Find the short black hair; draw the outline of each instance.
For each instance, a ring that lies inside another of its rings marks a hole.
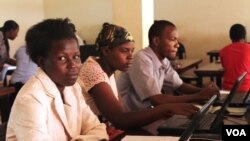
[[[172,27],[176,27],[174,24],[169,21],[163,20],[155,20],[152,26],[150,27],[148,35],[149,43],[151,45],[153,41],[152,42],[154,36],[155,37],[159,37],[161,36],[163,32],[165,27],[171,26]]]
[[[246,37],[246,30],[244,26],[240,24],[235,24],[231,26],[230,31],[230,37],[232,41],[238,41],[242,39],[245,39]]]
[[[46,58],[52,46],[51,45],[53,41],[65,39],[73,39],[77,40],[75,33],[75,27],[71,22],[70,24],[70,20],[66,18],[67,19],[48,19],[41,22],[33,26],[27,31],[25,39],[27,47],[27,52],[30,56],[31,60],[38,64],[37,59],[39,57],[41,57]]]
[[[20,27],[18,26],[20,25],[16,24],[18,23],[13,20],[9,20],[5,21],[5,22],[2,28],[1,28],[3,32],[8,32],[6,31],[14,30]]]

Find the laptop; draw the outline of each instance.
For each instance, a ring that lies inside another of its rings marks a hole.
[[[234,95],[232,100],[229,105],[229,107],[245,107],[249,105],[250,105],[250,101],[247,100],[249,100],[248,97],[249,99],[250,90],[246,93],[238,93]],[[220,92],[220,97],[216,102],[215,100],[214,106],[221,106],[225,101],[230,91],[226,91],[222,90]]]
[[[220,133],[222,123],[225,111],[232,99],[234,95],[237,91],[239,86],[244,79],[247,74],[247,72],[244,72],[237,80],[234,85],[232,89],[228,95],[225,101],[221,107],[217,114],[207,113],[204,115],[199,123],[199,128],[198,128],[193,132],[198,133]],[[159,134],[181,135],[185,130],[187,127],[194,119],[191,120],[184,116],[179,115],[175,115],[169,119],[163,124],[158,127],[158,130]]]
[[[181,135],[180,139],[178,140],[181,141],[187,141],[191,136],[193,132],[199,125],[199,123],[203,117],[207,112],[212,104],[214,103],[217,98],[217,95],[213,95],[215,96],[211,97],[209,101],[196,113],[192,119],[190,124],[189,125],[184,131]]]
[[[158,140],[162,140],[167,141],[165,140],[174,141],[186,141],[192,136],[194,129],[198,127],[199,125],[199,123],[202,118],[208,110],[212,104],[213,104],[217,97],[217,95],[214,95],[194,116],[192,119],[191,123],[190,123],[181,135],[180,137],[170,136],[139,136],[129,135],[122,139],[122,141],[128,141],[141,140],[145,141]]]

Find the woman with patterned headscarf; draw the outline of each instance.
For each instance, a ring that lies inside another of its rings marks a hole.
[[[125,130],[127,129],[136,128],[146,125],[157,120],[171,116],[173,114],[191,115],[198,109],[188,104],[167,104],[163,105],[153,108],[127,113],[123,112],[123,108],[119,101],[114,75],[115,70],[127,71],[131,64],[132,60],[132,56],[135,46],[135,44],[132,36],[127,30],[122,27],[116,25],[105,23],[96,40],[96,43],[100,52],[100,58],[89,57],[82,66],[80,73],[79,79],[79,83],[81,84],[86,101],[90,106],[94,113],[99,116],[102,122],[108,121],[117,128]]]

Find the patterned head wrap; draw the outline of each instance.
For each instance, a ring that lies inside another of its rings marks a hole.
[[[105,23],[104,22],[103,27],[98,36],[96,40],[96,44],[98,48],[98,50],[103,47],[107,47],[112,48],[120,45],[121,44],[132,41],[134,41],[132,36],[125,28],[115,25],[107,23]]]

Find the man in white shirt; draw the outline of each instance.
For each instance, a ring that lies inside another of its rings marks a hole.
[[[169,59],[175,58],[178,47],[179,47],[178,40],[179,35],[176,26],[172,23],[168,21],[160,20],[162,21],[155,21],[149,30],[149,47],[143,49],[137,53],[134,57],[132,65],[128,71],[122,73],[118,79],[117,83],[118,89],[125,111],[131,111],[143,109],[149,107],[153,105],[154,106],[170,102],[191,102],[209,99],[209,98],[215,94],[218,94],[218,89],[216,85],[212,83],[207,87],[203,89],[194,86],[183,82],[177,73],[173,68],[170,63]],[[168,93],[173,93],[174,90],[178,91],[182,96],[175,96]],[[169,94],[162,94],[163,91]]]

